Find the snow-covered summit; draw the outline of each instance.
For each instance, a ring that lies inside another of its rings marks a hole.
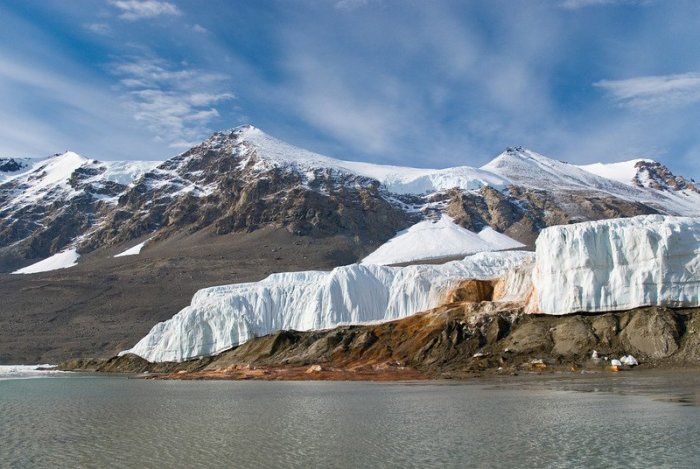
[[[308,151],[294,146],[277,139],[252,126],[244,126],[236,129],[240,142],[255,149],[256,167],[262,169],[273,167],[287,167],[306,174],[312,174],[314,170],[323,169],[335,171],[341,174],[363,177],[379,181],[388,192],[399,194],[425,194],[453,188],[468,190],[478,189],[486,185],[502,189],[509,183],[508,179],[473,167],[464,166],[442,169],[430,169],[385,165],[339,160]],[[246,159],[241,164],[246,165]]]
[[[119,161],[101,162],[70,151],[45,158],[25,160],[26,165],[4,180],[0,180],[0,199],[4,202],[0,209],[4,213],[14,212],[31,204],[39,204],[48,205],[55,202],[68,200],[88,192],[101,200],[116,203],[117,196],[121,189],[157,165],[157,161]]]
[[[66,152],[39,159],[23,159],[18,169],[7,175],[4,179],[0,179],[0,183],[12,182],[16,193],[15,201],[35,201],[51,194],[57,195],[61,193],[65,196],[74,195],[79,190],[75,187],[77,180],[84,184],[92,182],[113,182],[123,185],[128,185],[159,164],[159,161],[107,161],[103,162],[86,157],[71,151]]]
[[[645,162],[653,163],[655,161],[648,159],[632,159],[634,160],[612,163],[596,163],[585,165],[579,165],[578,167],[593,174],[628,185],[635,185],[633,182],[638,173],[638,164]]]
[[[68,151],[45,158],[6,162],[11,170],[0,179],[0,230],[2,242],[0,249],[6,252],[15,251],[11,256],[19,252],[28,261],[47,260],[49,268],[53,265],[50,256],[74,250],[79,240],[92,230],[103,214],[116,206],[118,199],[132,183],[159,163],[155,161],[100,162],[73,152]],[[48,270],[42,266],[37,267],[44,270],[29,270],[30,273]],[[19,265],[15,264],[11,266],[15,269]]]
[[[700,190],[683,178],[674,176],[666,167],[652,160],[639,159],[616,163],[601,163],[579,166],[548,158],[535,152],[519,147],[509,149],[481,168],[509,179],[516,185],[555,193],[569,191],[613,196],[624,201],[635,203],[643,203],[664,214],[694,216],[700,215]]]
[[[533,151],[520,147],[508,148],[508,149],[487,164],[481,167],[482,170],[492,172],[510,180],[514,183],[522,186],[553,190],[560,189],[596,190],[626,197],[634,196],[637,192],[628,186],[617,181],[599,176],[574,165],[546,157]]]

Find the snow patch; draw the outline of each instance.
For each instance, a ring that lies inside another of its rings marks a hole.
[[[158,166],[164,162],[160,161],[106,161],[101,163],[107,168],[105,172],[99,176],[100,179],[117,183],[123,185],[128,185],[150,171],[154,170]]]
[[[28,274],[51,271],[61,269],[68,268],[77,265],[77,262],[80,256],[75,249],[68,249],[68,250],[60,252],[48,258],[13,272],[11,274]]]
[[[120,257],[136,255],[140,254],[141,251],[145,244],[153,238],[150,238],[120,253],[113,256],[114,258]]]
[[[497,250],[519,249],[525,247],[525,245],[515,240],[504,234],[498,232],[487,226],[481,230],[478,234],[480,238],[487,242]]]
[[[459,257],[479,252],[504,250],[523,247],[523,245],[505,235],[498,233],[490,228],[486,228],[478,234],[464,228],[454,223],[452,218],[443,214],[438,221],[424,220],[401,232],[381,246],[362,260],[362,264],[390,265],[411,262]]]

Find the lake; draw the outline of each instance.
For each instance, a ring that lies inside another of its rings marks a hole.
[[[138,380],[121,376],[55,375],[40,378],[0,380],[0,467],[305,467],[700,467],[700,373],[624,373],[611,375],[556,377],[516,377],[469,382],[423,382],[395,383],[349,382],[203,382]]]

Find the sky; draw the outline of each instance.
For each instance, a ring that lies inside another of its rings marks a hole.
[[[165,159],[188,149],[216,131],[249,123],[286,142],[337,158],[418,167],[481,166],[510,146],[520,145],[550,157],[578,164],[652,158],[667,164],[673,172],[700,179],[700,2],[693,0],[311,0],[202,1],[154,0],[3,0],[0,9],[0,156],[44,156],[69,149],[98,160]]]

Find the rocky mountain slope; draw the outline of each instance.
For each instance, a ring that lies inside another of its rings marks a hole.
[[[700,195],[691,181],[671,174],[663,165],[645,160],[626,182],[512,147],[483,168],[460,167],[436,170],[385,166],[338,160],[290,146],[252,127],[246,126],[215,134],[201,144],[164,162],[100,162],[68,152],[43,159],[0,159],[0,292],[8,305],[0,313],[0,362],[44,360],[63,356],[69,348],[85,354],[111,355],[142,337],[154,323],[166,319],[186,305],[197,289],[217,284],[256,281],[274,272],[332,268],[361,260],[399,232],[425,220],[439,220],[444,213],[462,227],[479,234],[486,228],[532,247],[540,230],[551,225],[654,213],[698,215]],[[77,266],[23,276],[9,274],[55,255],[74,254]],[[68,333],[79,326],[82,338],[68,347]],[[145,242],[139,255],[112,257]],[[119,321],[130,324],[126,332],[118,330]],[[112,322],[103,321],[108,311]]]

